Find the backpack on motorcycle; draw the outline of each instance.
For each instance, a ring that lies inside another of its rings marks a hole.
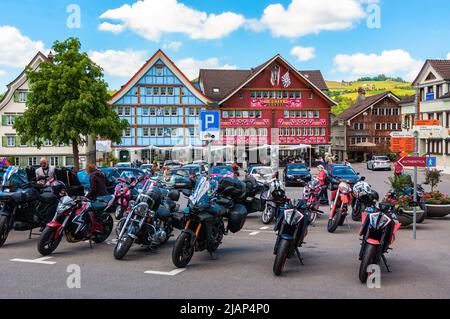
[[[231,211],[228,216],[228,228],[232,233],[236,233],[240,231],[243,227],[245,223],[247,215],[247,210],[244,205],[237,204]]]
[[[246,193],[246,185],[242,182],[236,179],[230,178],[223,178],[219,183],[217,191],[219,194],[225,197],[230,197],[234,199],[241,199]]]

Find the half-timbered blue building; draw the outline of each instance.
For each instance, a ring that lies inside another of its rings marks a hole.
[[[127,119],[130,125],[123,133],[121,145],[113,145],[115,156],[119,158],[121,162],[126,162],[136,160],[154,159],[155,157],[168,156],[170,150],[187,146],[203,146],[199,138],[198,125],[199,113],[208,106],[211,102],[177,67],[160,49],[137,72],[113,97],[111,102],[115,110],[122,119]]]

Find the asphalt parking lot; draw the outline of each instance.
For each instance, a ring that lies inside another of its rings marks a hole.
[[[155,252],[150,252],[137,246],[133,247],[125,259],[120,261],[113,259],[114,233],[106,243],[95,245],[92,250],[87,243],[69,244],[64,240],[51,258],[42,258],[37,251],[37,236],[30,240],[27,233],[13,232],[4,247],[0,249],[0,298],[142,298],[146,299],[163,298],[178,298],[182,299],[197,298],[255,298],[259,299],[288,298],[446,298],[450,298],[450,217],[440,220],[427,220],[418,227],[418,240],[412,240],[412,228],[401,229],[388,259],[392,272],[388,274],[383,266],[380,289],[371,289],[360,283],[358,278],[359,224],[350,220],[333,234],[326,232],[327,216],[323,216],[310,230],[302,249],[305,265],[301,267],[297,259],[290,260],[282,277],[275,277],[272,272],[274,257],[272,253],[275,237],[271,227],[261,224],[259,214],[250,215],[242,232],[225,236],[217,255],[217,260],[211,260],[206,252],[196,253],[186,270],[177,270],[171,262],[171,252],[176,236]],[[386,183],[389,172],[368,172],[363,165],[354,166],[383,196],[389,187]],[[79,265],[81,272],[80,288],[68,288],[67,282],[71,265]],[[301,196],[301,188],[288,188],[288,197],[297,198]],[[450,189],[450,179],[447,175],[440,187],[442,191]],[[329,211],[328,207],[323,207],[325,213]]]

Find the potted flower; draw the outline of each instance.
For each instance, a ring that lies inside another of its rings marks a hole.
[[[410,225],[414,222],[414,213],[413,200],[413,196],[401,195],[397,199],[390,197],[385,198],[385,202],[395,205],[396,209],[396,214],[402,227],[406,227]],[[425,211],[418,207],[416,209],[416,221],[421,220],[425,215]]]
[[[436,190],[437,186],[441,181],[442,175],[442,171],[435,169],[430,169],[425,172],[426,183],[431,186],[431,192],[424,194],[425,204],[428,217],[433,218],[441,218],[446,216],[450,214],[450,199],[447,195],[440,192]]]

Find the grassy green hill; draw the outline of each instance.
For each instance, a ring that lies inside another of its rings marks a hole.
[[[346,82],[326,81],[330,91],[329,94],[333,99],[339,103],[339,105],[333,109],[333,114],[338,115],[355,103],[358,96],[358,89],[363,88],[365,89],[367,97],[388,91],[390,91],[400,97],[400,98],[412,95],[416,92],[409,83],[392,81],[392,80],[385,81],[364,81]]]

